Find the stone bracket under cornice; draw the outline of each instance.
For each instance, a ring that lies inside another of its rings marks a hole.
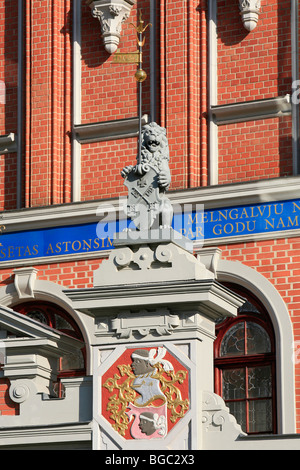
[[[34,298],[34,286],[38,270],[32,267],[22,267],[24,268],[14,269],[14,285],[18,295],[19,299],[30,298]]]
[[[221,105],[211,106],[211,114],[214,122],[218,125],[234,124],[235,123],[274,118],[292,114],[291,113],[292,109],[290,94],[285,95],[285,96],[259,100],[248,101]]]
[[[110,54],[114,53],[117,49],[119,44],[122,27],[122,25],[128,18],[136,0],[87,0],[87,3],[90,7],[92,11],[92,16],[99,20],[101,27],[103,40],[106,51]]]

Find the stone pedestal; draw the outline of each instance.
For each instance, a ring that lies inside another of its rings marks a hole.
[[[67,295],[72,299],[74,308],[91,315],[95,322],[93,345],[93,394],[95,431],[93,448],[110,450],[171,449],[202,449],[202,432],[208,430],[207,411],[202,404],[203,396],[213,395],[213,344],[215,337],[215,320],[230,316],[236,316],[238,307],[245,301],[215,281],[213,273],[187,249],[190,242],[172,231],[167,236],[148,234],[148,239],[142,235],[139,242],[131,240],[125,235],[116,237],[115,246],[109,257],[94,274],[94,288],[70,290]]]

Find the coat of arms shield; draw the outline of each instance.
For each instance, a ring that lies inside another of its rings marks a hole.
[[[190,408],[188,371],[184,369],[177,359],[167,351],[166,347],[156,347],[152,348],[128,349],[108,371],[102,376],[102,409],[103,415],[112,426],[114,430],[127,440],[134,439],[164,439],[171,430]]]
[[[158,177],[159,175],[156,169],[150,165],[142,165],[142,174],[139,174],[134,166],[132,170],[125,179],[124,185],[128,188],[128,196],[126,213],[132,220],[138,230],[146,230],[152,227],[153,224],[159,213],[162,200],[159,192]]]

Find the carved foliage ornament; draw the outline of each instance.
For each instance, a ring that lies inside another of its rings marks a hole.
[[[241,14],[244,27],[249,31],[250,31],[254,30],[257,25],[260,12],[261,8],[261,0],[239,0],[240,12]]]
[[[91,9],[92,16],[98,19],[101,25],[102,35],[106,51],[111,54],[115,52],[118,47],[123,23],[128,19],[132,8],[136,0],[88,0],[87,2]]]

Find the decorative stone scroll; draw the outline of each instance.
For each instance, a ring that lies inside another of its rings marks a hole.
[[[202,432],[203,430],[202,439],[202,444],[204,449],[209,450],[216,448],[216,441],[219,450],[220,449],[228,450],[232,448],[230,443],[241,442],[246,436],[241,427],[237,422],[235,417],[231,414],[229,409],[222,398],[214,393],[209,391],[202,391]],[[243,448],[238,446],[235,448]]]
[[[148,239],[148,244],[142,245],[138,248],[125,246],[116,247],[111,253],[108,260],[104,260],[99,267],[94,273],[94,286],[100,286],[118,284],[129,284],[139,282],[150,282],[169,281],[181,279],[211,279],[214,275],[206,267],[189,252],[174,243],[151,243]]]
[[[179,319],[177,315],[172,315],[168,309],[160,309],[155,312],[155,315],[151,312],[144,310],[134,313],[130,311],[123,312],[111,321],[111,328],[115,331],[119,338],[129,338],[137,334],[141,337],[146,337],[152,330],[157,336],[171,335],[174,329],[179,326]]]
[[[32,381],[28,380],[20,379],[22,380],[16,380],[11,382],[11,385],[9,391],[9,395],[12,400],[16,403],[22,403],[27,400],[30,396],[31,395],[33,395],[37,393],[37,389]]]

